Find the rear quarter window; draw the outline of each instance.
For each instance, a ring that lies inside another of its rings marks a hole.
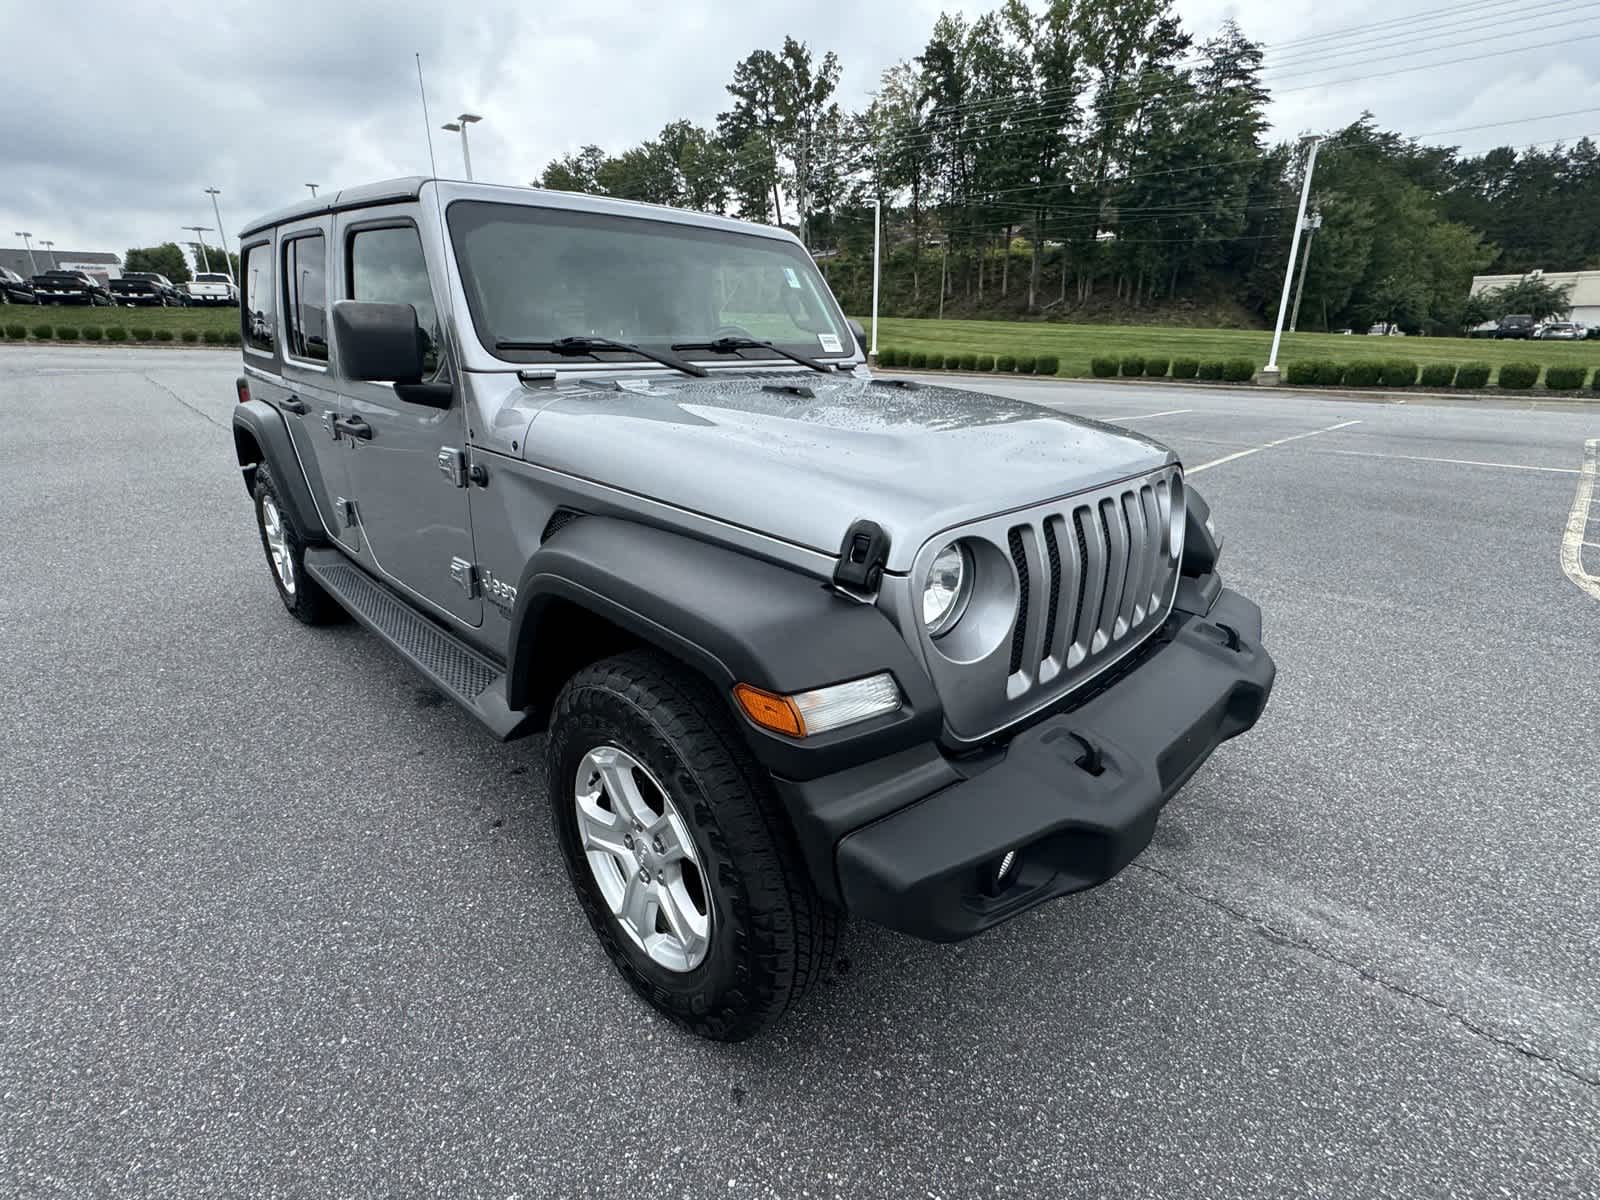
[[[270,243],[264,242],[246,248],[241,271],[243,284],[241,308],[242,337],[247,347],[258,352],[273,353],[275,349],[275,326],[272,251]]]

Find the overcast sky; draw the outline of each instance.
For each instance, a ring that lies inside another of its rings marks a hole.
[[[181,225],[214,224],[205,186],[221,187],[224,228],[234,235],[243,220],[305,196],[306,181],[330,188],[428,169],[412,54],[422,51],[434,126],[466,109],[485,116],[472,130],[474,171],[480,180],[526,184],[554,156],[592,141],[617,152],[681,116],[709,124],[729,99],[723,89],[736,62],[757,47],[778,48],[785,33],[841,55],[843,98],[853,107],[873,88],[882,68],[919,53],[941,8],[979,14],[999,3],[926,0],[677,0],[665,6],[630,0],[333,3],[214,3],[0,0],[8,61],[0,136],[0,244],[20,244],[10,231],[25,230],[64,249],[111,250],[185,237]],[[1384,126],[1416,135],[1581,108],[1587,114],[1426,139],[1477,149],[1600,132],[1600,72],[1592,39],[1600,34],[1600,4],[1578,0],[1363,0],[1335,5],[1311,0],[1177,0],[1188,28],[1202,37],[1231,15],[1254,38],[1283,46],[1271,113],[1276,135],[1344,124],[1370,108]],[[435,129],[440,173],[460,174],[459,138]],[[1339,81],[1429,62],[1488,54],[1477,61],[1351,82]],[[1450,15],[1398,27],[1387,23],[1429,11]],[[1333,31],[1344,40],[1282,44]]]

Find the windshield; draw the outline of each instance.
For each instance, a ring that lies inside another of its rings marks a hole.
[[[854,339],[808,254],[787,240],[655,220],[478,201],[458,201],[449,207],[448,221],[478,338],[499,356],[517,361],[555,361],[561,356],[545,350],[494,349],[497,342],[523,342],[592,335],[668,351],[673,344],[740,336],[769,341],[792,351],[817,357],[852,353]],[[730,361],[712,352],[686,352],[685,358]],[[764,350],[749,350],[750,357],[768,356]]]

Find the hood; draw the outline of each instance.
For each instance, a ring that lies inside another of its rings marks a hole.
[[[1176,459],[1167,449],[1139,435],[1030,403],[940,386],[901,386],[860,376],[811,374],[774,377],[725,374],[702,380],[649,378],[558,387],[527,429],[522,457],[547,467],[617,487],[836,556],[848,527],[859,518],[877,522],[891,537],[890,571],[907,571],[918,548],[939,531],[1155,469]]]

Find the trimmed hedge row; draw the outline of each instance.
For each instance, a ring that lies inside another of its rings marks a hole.
[[[1285,365],[1284,381],[1293,386],[1403,389],[1419,385],[1431,389],[1484,389],[1492,378],[1501,389],[1526,390],[1536,387],[1542,374],[1545,389],[1569,393],[1589,387],[1600,391],[1600,373],[1581,366],[1542,367],[1531,363],[1505,363],[1497,371],[1488,363],[1427,363],[1396,359],[1341,363],[1330,360],[1296,360]],[[1127,354],[1119,357],[1100,355],[1090,359],[1090,375],[1095,378],[1164,378],[1242,383],[1253,380],[1259,366],[1251,359],[1206,360]],[[884,348],[877,356],[880,366],[1028,374],[1055,376],[1061,368],[1056,355],[991,355],[966,352],[952,354]],[[204,337],[209,344],[237,344],[238,334],[209,332]],[[194,331],[183,331],[184,341],[199,340]]]
[[[209,345],[240,345],[240,333],[235,330],[208,330],[203,333],[190,329],[176,333],[170,329],[152,329],[148,327],[86,326],[39,324],[29,326],[18,323],[10,323],[0,327],[0,333],[8,340],[113,342],[171,342],[180,337],[186,343],[204,342]]]
[[[879,351],[877,361],[880,366],[969,371],[1054,375],[1059,372],[1060,360],[1056,355],[1000,355],[965,352],[944,354],[933,352],[885,347]]]
[[[1382,362],[1368,361],[1341,364],[1325,360],[1299,360],[1286,365],[1284,378],[1288,384],[1298,386],[1324,386],[1404,388],[1420,383],[1425,388],[1485,389],[1493,376],[1497,387],[1508,390],[1530,390],[1538,384],[1542,369],[1545,388],[1555,391],[1579,391],[1587,385],[1600,389],[1600,377],[1592,378],[1588,368],[1580,366],[1552,366],[1546,369],[1532,363],[1506,363],[1500,367],[1497,376],[1490,364],[1480,362],[1460,364],[1432,363],[1419,367],[1418,363],[1400,360]]]
[[[1252,360],[1241,358],[1205,361],[1131,354],[1119,357],[1097,356],[1090,360],[1090,374],[1096,378],[1165,378],[1186,379],[1198,378],[1244,383],[1254,377],[1258,365]],[[969,353],[941,355],[937,352],[915,351],[886,347],[878,353],[879,366],[1031,374],[1054,376],[1060,372],[1060,358],[1055,355],[976,355]]]

